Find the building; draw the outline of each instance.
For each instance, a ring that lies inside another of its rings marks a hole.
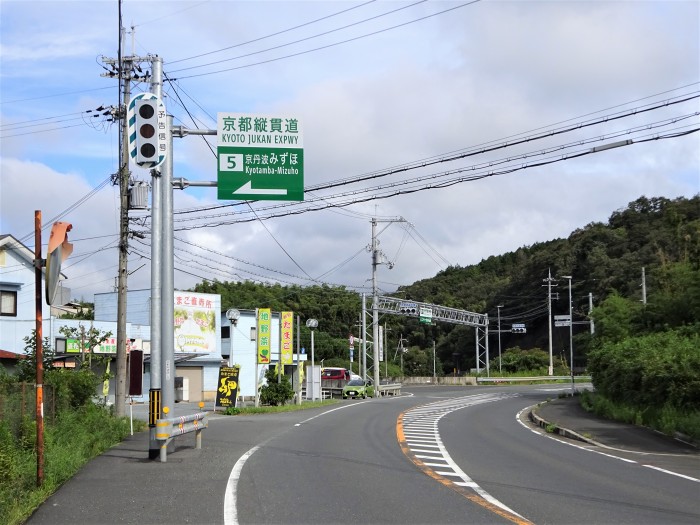
[[[182,400],[193,402],[216,400],[219,366],[240,365],[239,386],[239,397],[253,399],[267,365],[257,365],[256,310],[243,310],[235,326],[225,317],[219,295],[177,291],[174,296],[175,314],[175,377],[183,378]],[[42,300],[42,330],[55,352],[55,367],[75,368],[78,362],[91,356],[110,357],[106,361],[113,376],[116,371],[117,292],[96,294],[94,298],[94,321],[58,318],[70,307],[70,290],[64,289],[61,296],[66,307],[50,307]],[[36,325],[34,253],[11,235],[2,235],[0,240],[0,350],[25,356],[25,338],[31,336]],[[151,321],[151,290],[127,291],[126,327],[127,352],[136,349],[144,351],[144,364],[142,394],[131,399],[136,402],[147,402],[150,385]],[[279,313],[272,313],[270,340],[272,366],[278,362],[280,342]],[[103,344],[86,349],[86,336],[92,329],[102,335],[109,334]],[[115,380],[111,379],[105,401],[113,404],[115,397]],[[106,364],[96,367],[97,374],[103,372]],[[300,355],[298,360],[305,361],[307,355]],[[102,385],[97,395],[103,396]]]

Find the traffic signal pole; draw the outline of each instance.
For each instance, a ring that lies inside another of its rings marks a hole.
[[[158,169],[152,169],[151,174],[151,305],[150,317],[151,329],[151,361],[150,365],[151,379],[149,391],[149,458],[154,459],[160,455],[160,445],[156,438],[156,420],[162,418],[162,377],[161,372],[162,340],[161,336],[164,325],[161,323],[162,279],[161,269],[162,265],[162,180]],[[152,78],[151,91],[160,97],[162,89],[162,59],[155,57],[152,61]]]

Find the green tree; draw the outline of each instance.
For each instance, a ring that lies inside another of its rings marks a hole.
[[[617,342],[629,337],[638,331],[638,321],[640,317],[642,307],[639,302],[627,299],[615,293],[606,298],[598,307],[594,308],[591,315],[595,322],[596,338],[602,342]]]
[[[112,336],[112,332],[100,330],[92,326],[86,328],[81,322],[78,327],[73,327],[63,326],[58,331],[67,338],[77,340],[79,347],[84,349],[82,353],[73,354],[80,367],[92,369],[94,364],[106,364],[112,356],[95,354],[94,349]],[[109,379],[107,377],[102,379]]]
[[[282,405],[293,398],[294,392],[289,377],[283,374],[279,378],[273,366],[269,367],[265,374],[267,380],[267,384],[262,386],[260,390],[260,400],[262,404],[271,405]]]
[[[18,382],[27,382],[32,383],[36,381],[37,365],[36,342],[36,330],[32,330],[31,335],[23,339],[25,343],[25,349],[26,357],[18,361],[15,375]],[[42,344],[42,363],[44,371],[51,370],[53,363],[54,349],[51,347],[49,338],[45,337]]]

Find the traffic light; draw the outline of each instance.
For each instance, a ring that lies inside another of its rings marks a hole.
[[[58,304],[56,301],[59,288],[59,284],[62,262],[73,252],[73,245],[67,241],[67,232],[72,229],[72,224],[65,222],[55,222],[52,227],[47,251],[45,279],[46,301],[48,305]]]
[[[164,114],[161,114],[160,100],[156,98],[141,98],[135,101],[135,127],[136,163],[140,166],[153,167],[161,163],[159,159],[165,150],[165,131]]]
[[[511,333],[526,333],[526,328],[524,327],[517,327],[513,326],[511,329]]]
[[[400,303],[399,307],[400,313],[407,314],[416,314],[418,310],[416,305],[417,304],[413,303],[403,302],[405,303]]]

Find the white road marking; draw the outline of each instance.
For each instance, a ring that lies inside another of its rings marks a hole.
[[[237,508],[237,494],[236,489],[238,480],[242,469],[247,460],[257,451],[260,446],[255,446],[249,450],[238,459],[231,472],[226,487],[224,503],[224,525],[238,525]]]
[[[456,485],[470,488],[485,500],[493,505],[521,518],[523,517],[511,509],[484,490],[465,473],[460,468],[451,457],[441,440],[438,428],[439,421],[446,415],[462,408],[518,396],[518,394],[509,394],[505,393],[493,394],[489,393],[457,398],[450,398],[445,401],[440,401],[407,410],[402,417],[402,422],[405,444],[416,458],[426,458],[417,453],[437,454],[440,456],[432,455],[427,458],[433,461],[440,461],[445,463],[433,463],[423,462],[423,465],[430,467],[435,474],[451,478],[459,478],[451,482]],[[419,439],[411,436],[419,430],[424,436],[426,429],[430,429],[430,440],[426,436]],[[437,448],[435,451],[425,450],[429,448]],[[430,442],[435,444],[426,444]]]

